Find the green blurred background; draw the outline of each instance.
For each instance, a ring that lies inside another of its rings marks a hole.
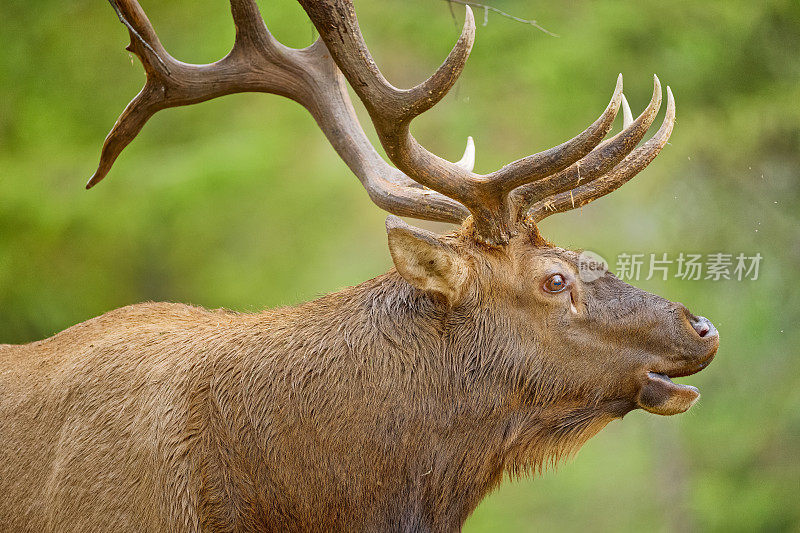
[[[636,411],[591,440],[576,458],[538,479],[507,482],[476,510],[466,531],[800,531],[800,360],[798,350],[800,235],[800,4],[796,1],[544,1],[494,0],[493,6],[539,22],[559,38],[491,14],[479,31],[473,54],[459,83],[444,101],[414,123],[414,134],[435,153],[457,160],[468,134],[477,138],[477,171],[490,171],[511,160],[562,142],[588,125],[607,104],[617,72],[625,73],[625,92],[636,114],[649,100],[654,72],[676,93],[678,121],[670,144],[648,170],[616,193],[578,211],[549,218],[541,226],[546,236],[563,246],[588,248],[613,261],[618,253],[760,253],[764,256],[758,281],[639,281],[637,285],[683,303],[717,323],[723,343],[709,370],[685,380],[700,387],[704,397],[688,414],[667,419]],[[330,147],[305,110],[287,99],[261,94],[238,95],[157,114],[121,157],[107,179],[89,193],[82,186],[94,170],[103,137],[144,80],[141,66],[124,51],[128,34],[105,1],[80,2],[3,0],[0,4],[0,318],[0,342],[20,343],[36,340],[111,309],[143,300],[166,300],[245,310],[294,304],[377,275],[390,267],[381,213]],[[399,86],[408,86],[428,76],[448,52],[458,33],[464,10],[439,0],[356,1],[365,36],[386,76]],[[226,53],[234,35],[225,0],[156,2],[142,1],[170,53],[187,62],[212,62]],[[315,35],[299,6],[289,0],[259,2],[271,29],[288,46],[306,46]]]

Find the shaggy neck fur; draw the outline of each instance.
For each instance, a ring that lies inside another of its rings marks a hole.
[[[395,271],[359,285],[295,308],[265,312],[245,319],[253,323],[240,334],[249,338],[225,337],[235,345],[214,359],[211,383],[196,392],[198,446],[195,450],[205,488],[200,505],[204,525],[229,526],[233,523],[283,529],[299,521],[305,529],[324,530],[350,528],[372,530],[457,530],[483,497],[499,483],[505,471],[515,476],[541,468],[574,451],[620,412],[620,406],[586,401],[565,391],[567,385],[546,367],[543,354],[525,353],[519,339],[497,335],[503,328],[488,315],[474,314],[475,305],[452,309],[410,286]],[[258,346],[251,354],[240,352],[244,346]]]

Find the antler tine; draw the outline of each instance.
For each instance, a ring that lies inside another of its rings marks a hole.
[[[373,119],[385,125],[408,122],[440,101],[447,93],[461,73],[474,43],[475,23],[471,9],[467,6],[465,22],[460,37],[444,62],[430,78],[411,89],[406,90],[398,89],[388,82],[375,63],[361,33],[354,7],[351,0],[298,0],[325,42],[334,60],[364,104]]]
[[[269,46],[274,46],[277,42],[272,37],[254,0],[230,0],[231,12],[236,30],[235,45],[244,46],[245,44],[262,45],[269,42]]]
[[[623,112],[623,129],[627,129],[633,121],[632,111],[628,102],[623,92],[622,98],[621,105]]]
[[[169,76],[170,72],[169,64],[174,63],[174,59],[163,48],[149,20],[139,4],[134,0],[109,0],[120,20],[129,30],[131,41],[126,49],[138,56],[145,69],[147,81],[140,93],[128,104],[105,139],[98,168],[85,186],[88,190],[104,178],[121,152],[141,130],[145,123],[156,111],[160,98],[152,80],[157,77]]]
[[[601,177],[570,190],[559,193],[540,200],[533,204],[528,214],[528,220],[535,223],[553,214],[573,209],[584,205],[617,189],[649,165],[667,143],[673,129],[675,117],[675,103],[671,89],[667,86],[667,106],[664,121],[655,135],[643,145],[630,153],[608,173]]]
[[[97,169],[84,187],[89,190],[102,180],[109,172],[119,155],[123,150],[141,130],[146,122],[155,112],[153,108],[154,97],[150,88],[145,86],[142,90],[126,107],[107,136],[102,147],[100,161]]]
[[[505,194],[523,185],[543,178],[564,169],[589,153],[600,143],[612,127],[622,100],[622,74],[619,74],[612,98],[602,115],[591,125],[577,136],[557,146],[544,151],[518,160],[503,167],[485,178],[497,182]]]
[[[475,158],[475,147],[473,138],[468,135],[466,147],[464,153],[462,157],[459,161],[454,163],[457,166],[467,171],[468,172],[472,172],[474,168]]]
[[[370,143],[358,121],[341,74],[324,45],[319,41],[302,50],[291,49],[278,42],[269,32],[254,0],[231,0],[231,10],[236,29],[236,38],[231,52],[221,60],[208,65],[192,65],[175,60],[162,46],[153,27],[136,0],[109,0],[130,34],[131,42],[128,48],[140,58],[147,76],[143,89],[124,110],[105,140],[97,170],[87,184],[87,188],[94,186],[106,176],[120,153],[136,136],[150,117],[161,109],[197,103],[227,94],[250,91],[278,94],[293,99],[308,109],[336,151],[362,183],[372,200],[381,208],[397,215],[447,222],[459,223],[469,215],[469,211],[455,200],[433,191],[425,189],[385,162]]]
[[[142,47],[156,59],[159,65],[165,69],[166,73],[170,73],[165,61],[174,61],[162,46],[152,25],[140,5],[135,1],[120,0],[121,4],[116,0],[108,0],[120,20],[128,29],[131,35],[131,42],[127,49],[138,54],[138,48]],[[148,54],[142,54],[140,57],[146,70],[154,68]]]
[[[638,145],[655,119],[661,104],[662,89],[658,78],[654,75],[654,87],[651,100],[643,112],[633,121],[627,102],[623,100],[623,113],[626,117],[623,130],[613,137],[601,143],[586,156],[565,169],[540,180],[522,186],[512,191],[512,201],[517,207],[519,217],[524,217],[528,209],[534,202],[591,181],[603,175],[615,166]]]

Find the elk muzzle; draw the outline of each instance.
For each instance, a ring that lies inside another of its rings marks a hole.
[[[638,406],[652,413],[662,415],[672,415],[681,413],[686,411],[696,403],[700,396],[699,390],[693,386],[673,382],[671,378],[683,377],[697,373],[709,365],[716,353],[719,345],[719,334],[715,326],[705,317],[693,315],[683,307],[683,315],[691,327],[690,334],[692,342],[696,347],[691,356],[682,358],[677,362],[664,367],[647,371],[636,399]]]

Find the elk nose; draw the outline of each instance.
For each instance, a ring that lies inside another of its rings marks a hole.
[[[715,327],[711,321],[704,317],[691,315],[690,318],[690,322],[692,326],[697,333],[701,338],[711,337],[716,335],[717,331]]]

